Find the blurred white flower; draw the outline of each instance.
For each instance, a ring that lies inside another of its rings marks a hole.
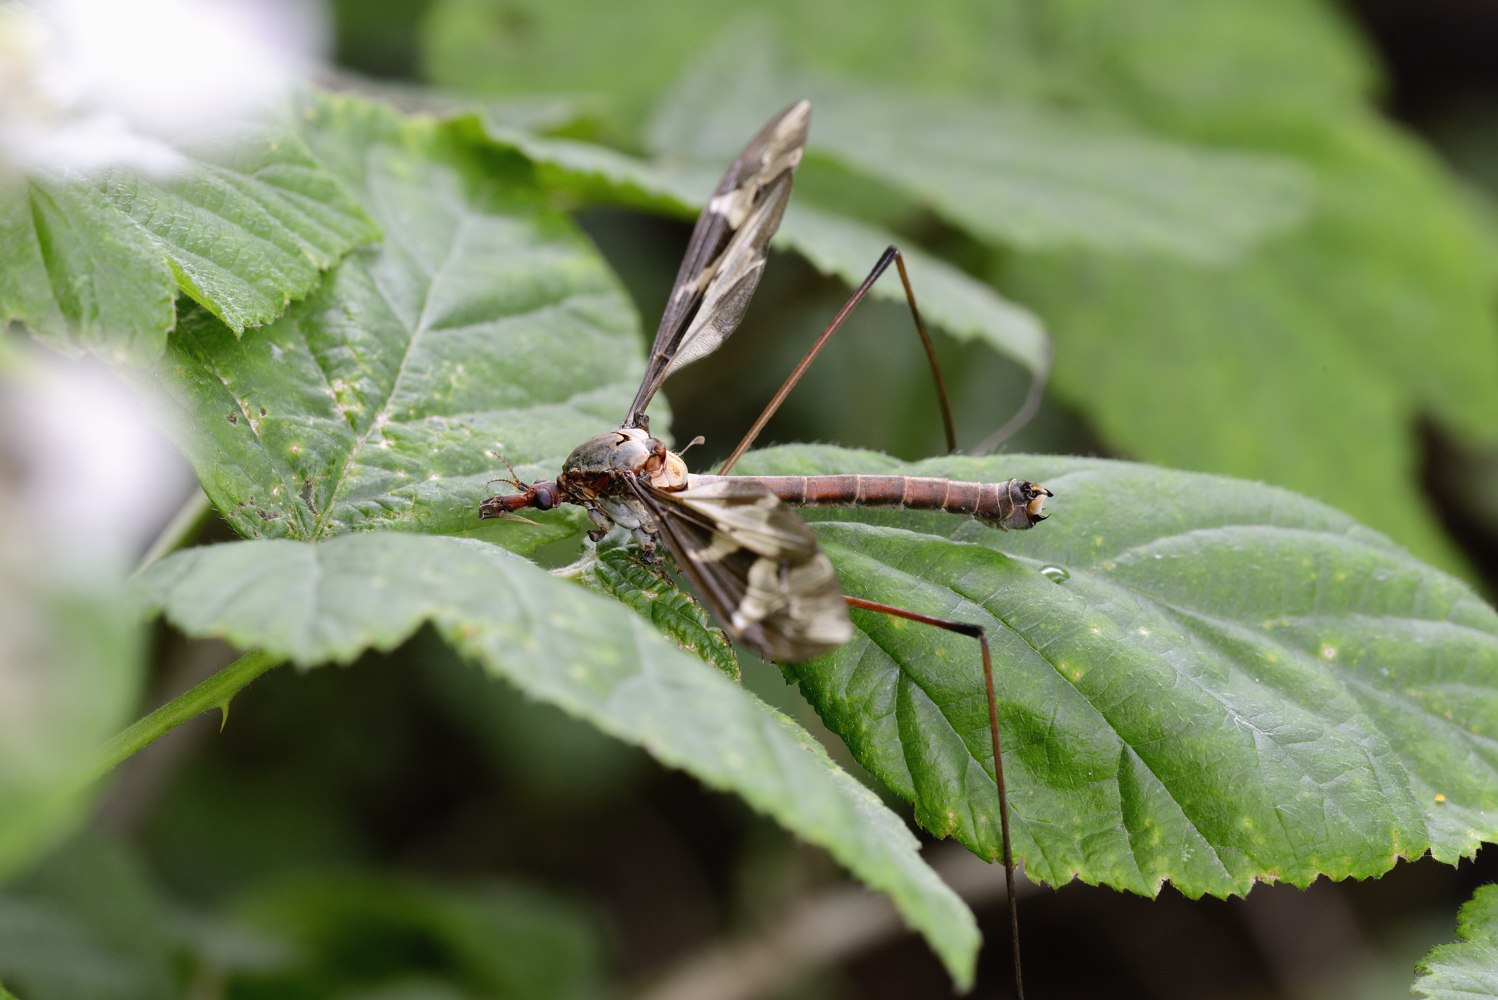
[[[19,370],[0,381],[0,525],[0,565],[36,559],[53,579],[117,578],[129,570],[191,492],[194,480],[186,464],[151,420],[142,399],[96,362],[61,360],[43,352],[27,350]]]
[[[0,5],[0,164],[29,173],[58,171],[89,172],[120,164],[156,173],[168,172],[182,160],[168,142],[179,135],[227,127],[255,115],[311,69],[325,42],[326,24],[321,7],[306,0],[27,0]]]

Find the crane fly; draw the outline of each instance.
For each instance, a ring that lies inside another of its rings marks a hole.
[[[951,445],[951,422],[932,353],[899,252],[892,246],[827,329],[717,475],[689,475],[684,459],[650,434],[647,407],[666,379],[679,368],[712,352],[738,326],[763,271],[768,245],[783,215],[807,136],[811,105],[803,99],[770,121],[750,142],[726,172],[697,221],[649,356],[646,372],[619,428],[583,441],[568,457],[557,480],[524,483],[510,473],[517,492],[485,498],[478,511],[481,518],[518,518],[522,509],[548,510],[565,501],[585,508],[594,525],[588,536],[596,542],[618,525],[632,533],[644,561],[654,562],[661,542],[726,632],[758,654],[775,661],[800,662],[829,652],[853,638],[849,606],[885,613],[977,638],[982,652],[1010,910],[1016,991],[1022,999],[1012,856],[991,659],[984,629],[846,595],[810,527],[790,506],[879,506],[963,513],[1003,529],[1028,529],[1045,518],[1041,508],[1050,491],[1033,482],[974,483],[891,475],[725,476],[833,331],[891,262],[897,262],[911,308],[935,372]]]

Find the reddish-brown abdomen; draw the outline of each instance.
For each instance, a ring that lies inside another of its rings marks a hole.
[[[795,506],[856,506],[939,511],[969,515],[1005,528],[1026,529],[1043,519],[1040,507],[1051,492],[1035,483],[1016,479],[998,483],[976,483],[935,478],[876,475],[844,474],[840,475],[741,477],[763,485],[785,503]],[[703,484],[721,477],[692,476],[691,485]]]

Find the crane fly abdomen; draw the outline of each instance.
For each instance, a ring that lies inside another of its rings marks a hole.
[[[1018,478],[996,483],[963,482],[938,478],[891,475],[840,474],[812,476],[757,476],[752,478],[788,505],[804,507],[832,506],[873,507],[936,511],[967,515],[1003,529],[1026,530],[1047,517],[1041,510],[1045,499],[1053,495],[1047,488]],[[690,486],[707,485],[720,477],[690,476]]]

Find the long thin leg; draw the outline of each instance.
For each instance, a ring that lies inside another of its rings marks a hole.
[[[753,442],[833,334],[868,292],[872,285],[888,268],[892,262],[896,264],[915,325],[933,374],[949,452],[956,451],[955,432],[947,395],[933,344],[920,314],[902,255],[896,246],[891,245],[883,253],[869,274],[825,329],[718,471],[719,476],[726,474]]]
[[[1003,774],[995,686],[989,644],[983,626],[933,617],[886,604],[845,596],[849,606],[881,613],[939,628],[978,639],[981,648],[1000,818],[1002,851],[1011,930],[1012,961],[1015,980],[1016,1000],[1023,1000],[1024,992],[1022,979],[1017,904],[1014,879],[1015,871],[1012,849],[1005,782]]]
[[[1018,411],[1004,424],[968,452],[974,455],[986,455],[993,452],[1010,437],[1028,424],[1038,411],[1048,380],[1052,359],[1052,347],[1047,342],[1043,366],[1033,373],[1029,389]]]

